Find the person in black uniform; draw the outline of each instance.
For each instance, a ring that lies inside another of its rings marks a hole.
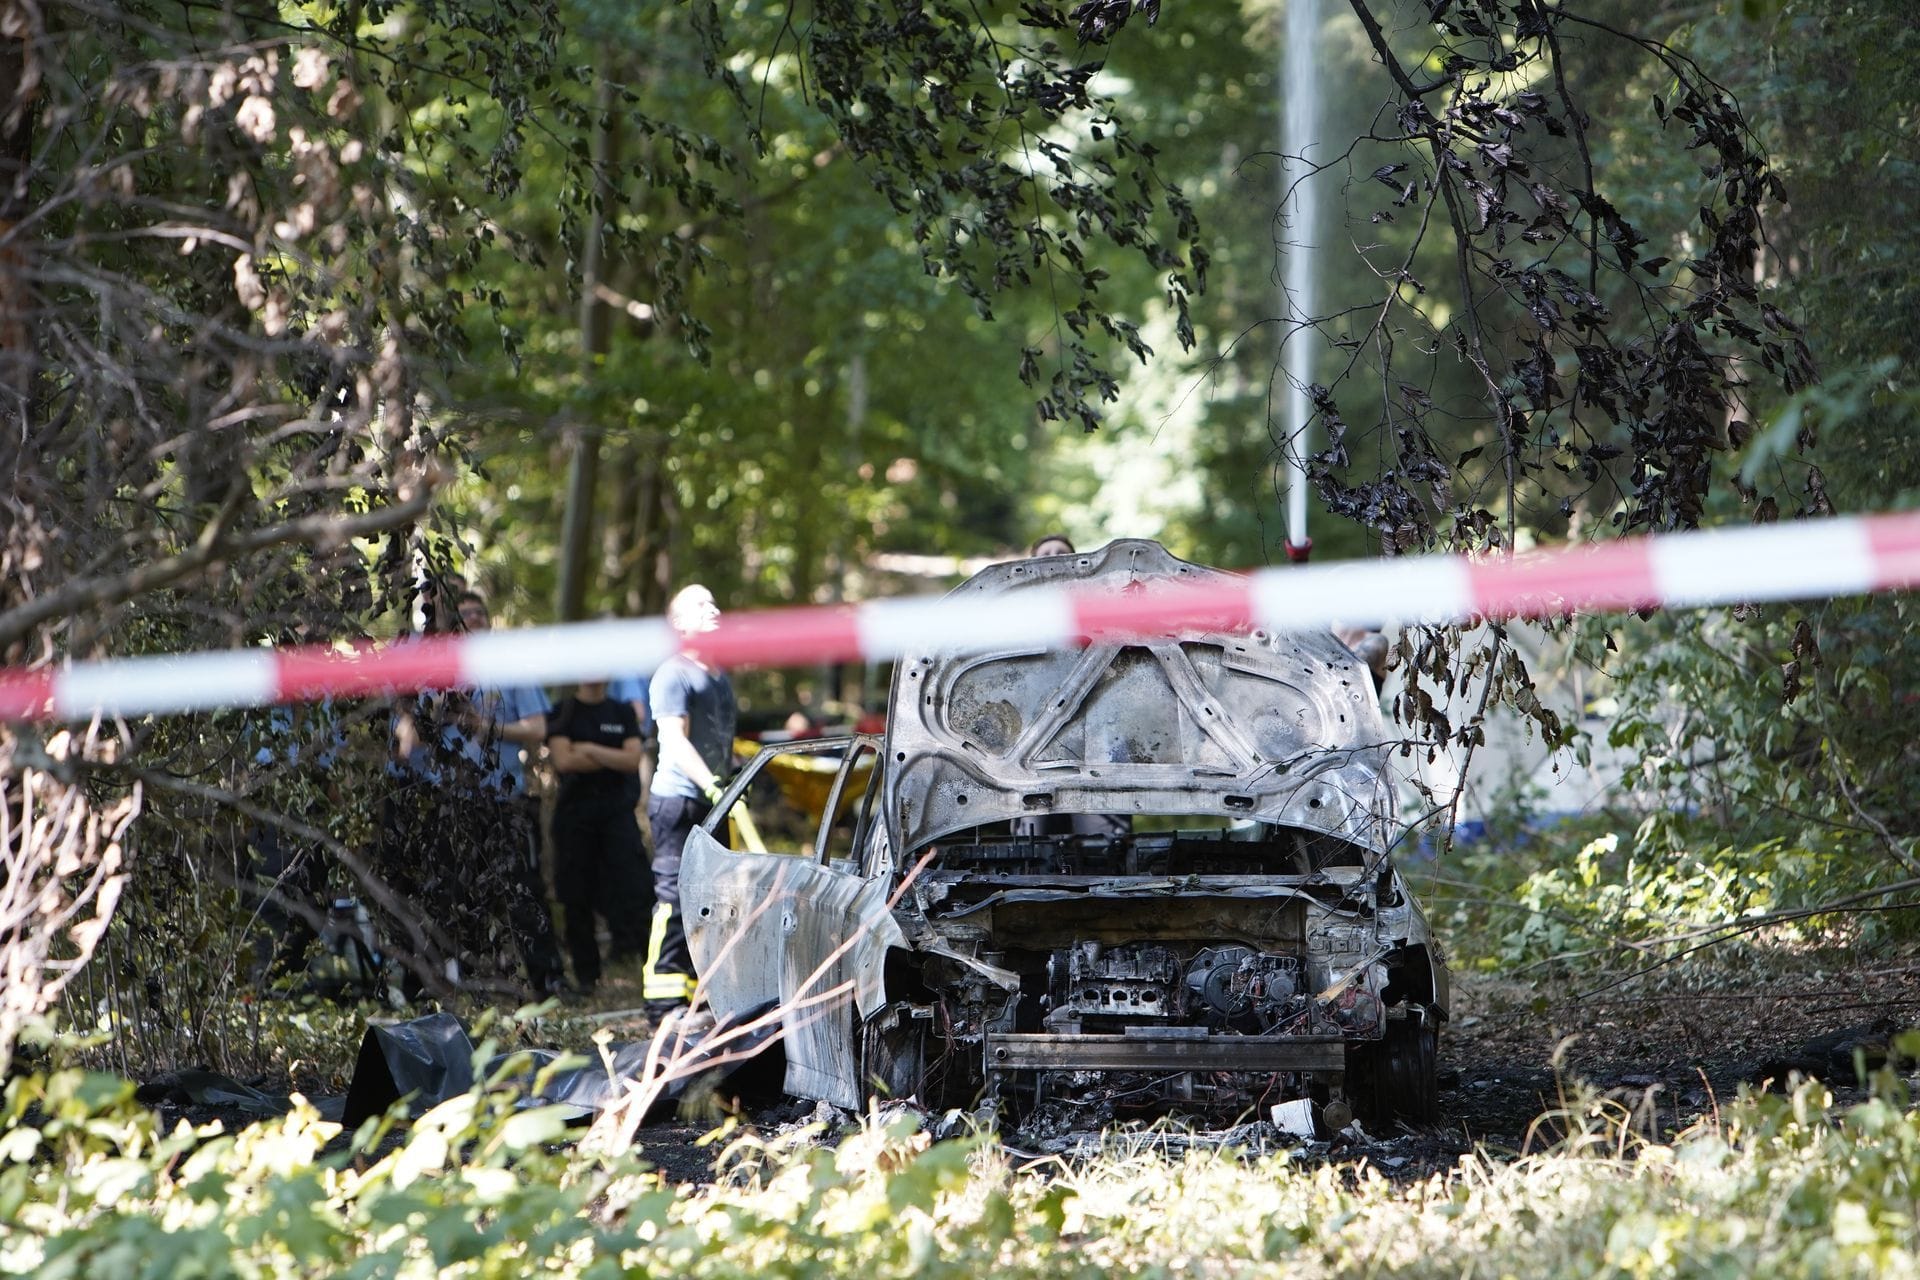
[[[575,696],[562,703],[549,721],[548,746],[560,781],[552,821],[555,862],[555,894],[565,913],[565,940],[572,959],[576,987],[590,992],[602,975],[595,923],[596,914],[605,919],[611,937],[610,962],[642,956],[654,902],[652,876],[635,815],[639,796],[637,772],[641,749],[640,725],[631,704],[608,697],[606,682],[580,683]]]

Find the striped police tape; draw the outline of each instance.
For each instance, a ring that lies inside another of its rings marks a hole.
[[[1101,638],[1251,626],[1279,631],[1321,629],[1343,620],[1445,621],[1824,598],[1920,585],[1920,513],[1898,513],[1641,537],[1514,556],[1437,555],[1288,567],[1133,594],[1092,593],[1063,586],[1023,590],[1019,608],[983,609],[975,601],[926,598],[882,600],[847,606],[796,607],[730,614],[697,642],[702,658],[722,666],[791,666],[849,660],[891,661],[917,649],[984,650],[1017,645],[1065,647]],[[664,619],[648,618],[420,638],[347,650],[325,647],[267,648],[83,662],[56,669],[0,669],[0,720],[63,720],[190,711],[460,686],[564,683],[652,669],[682,647]]]

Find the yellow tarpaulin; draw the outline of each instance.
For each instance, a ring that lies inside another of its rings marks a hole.
[[[769,761],[765,772],[773,778],[785,801],[817,825],[824,814],[834,782],[844,763],[843,757],[838,755],[797,753],[778,756]],[[871,781],[874,756],[870,752],[856,762],[837,804],[834,819],[841,817],[853,801],[864,795]],[[744,759],[763,749],[761,744],[748,739],[735,739],[735,752]]]

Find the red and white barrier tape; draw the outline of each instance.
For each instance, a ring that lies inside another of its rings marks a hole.
[[[1533,617],[1662,606],[1683,607],[1841,596],[1920,585],[1920,512],[1634,538],[1515,557],[1426,556],[1268,569],[1228,581],[1121,595],[1036,587],[1021,592],[1018,608],[983,609],[977,601],[922,598],[729,614],[697,643],[703,657],[722,666],[788,666],[862,659],[884,662],[927,647],[984,650],[1017,645],[1072,646],[1085,640],[1253,625],[1279,631],[1322,629],[1341,620],[1453,621],[1478,616]],[[79,663],[57,670],[0,670],[0,720],[73,720],[100,714],[129,716],[473,685],[556,684],[650,670],[681,647],[677,635],[659,618],[420,638],[346,653],[323,647],[258,649]]]

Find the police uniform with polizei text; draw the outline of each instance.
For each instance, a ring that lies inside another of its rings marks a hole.
[[[578,986],[590,989],[600,978],[601,964],[595,929],[596,914],[606,921],[611,940],[608,960],[615,962],[641,956],[654,903],[652,876],[634,811],[640,796],[636,772],[601,768],[561,774],[552,821],[555,862],[555,896],[565,911],[564,935]],[[591,704],[572,697],[564,701],[548,721],[548,737],[618,749],[641,735],[638,719],[632,705],[609,697]]]

